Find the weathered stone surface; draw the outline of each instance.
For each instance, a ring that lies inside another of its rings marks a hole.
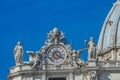
[[[98,43],[98,45],[96,45],[92,37],[89,42],[85,41],[87,48],[76,50],[73,49],[71,44],[68,44],[66,40],[63,32],[58,30],[59,29],[55,28],[52,30],[50,32],[46,41],[45,40],[45,45],[42,46],[41,49],[35,52],[31,51],[27,51],[30,55],[29,62],[23,62],[23,56],[22,58],[23,53],[23,49],[21,45],[16,45],[20,47],[19,49],[15,48],[14,52],[15,56],[16,64],[17,65],[11,68],[10,69],[10,74],[8,75],[8,79],[11,80],[57,80],[58,78],[64,80],[120,80],[120,22],[120,1],[118,0],[116,0],[118,1],[114,4],[112,9],[107,17],[102,29]],[[88,61],[86,62],[81,59],[80,54],[82,54],[83,51],[87,50],[88,47]],[[18,54],[19,54],[19,58],[18,56],[15,55]]]

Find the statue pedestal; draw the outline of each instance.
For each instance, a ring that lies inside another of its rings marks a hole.
[[[91,67],[95,67],[96,65],[96,60],[91,60],[89,61],[88,62],[88,66]]]

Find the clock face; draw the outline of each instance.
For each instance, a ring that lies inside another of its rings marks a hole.
[[[48,57],[51,63],[55,64],[59,64],[63,63],[66,58],[66,52],[65,48],[59,45],[55,45],[51,46],[48,50]]]

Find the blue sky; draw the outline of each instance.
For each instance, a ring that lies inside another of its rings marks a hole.
[[[0,80],[7,80],[7,74],[9,74],[9,68],[15,65],[13,50],[15,46],[17,41],[21,41],[24,49],[25,51],[30,50],[37,51],[41,48],[44,43],[44,42],[47,37],[46,33],[47,33],[56,26],[65,33],[65,34],[67,41],[73,44],[73,48],[77,50],[86,47],[84,44],[85,39],[89,40],[89,36],[93,36],[95,39],[96,44],[104,21],[110,9],[111,9],[112,5],[116,0],[0,0],[0,45]],[[80,56],[85,60],[87,60],[87,52],[85,52]],[[28,56],[25,52],[25,59],[26,61]]]

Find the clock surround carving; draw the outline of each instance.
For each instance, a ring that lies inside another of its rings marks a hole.
[[[73,50],[73,49],[70,43],[69,45],[66,40],[63,32],[58,30],[58,28],[54,28],[52,31],[51,30],[49,34],[48,32],[48,36],[46,42],[45,40],[45,45],[43,45],[41,49],[35,53],[34,54],[34,58],[33,58],[34,60],[32,64],[32,68],[36,70],[36,69],[39,70],[45,70],[43,69],[47,70],[46,69],[48,70],[51,69],[49,70],[53,69],[51,70],[56,69],[75,69],[75,68],[77,69],[83,67],[84,67],[85,63],[80,57],[77,56],[80,55],[82,51],[86,50],[87,49]],[[77,59],[78,57],[80,59]],[[77,63],[80,62],[79,64]],[[75,57],[76,59],[74,59]]]

